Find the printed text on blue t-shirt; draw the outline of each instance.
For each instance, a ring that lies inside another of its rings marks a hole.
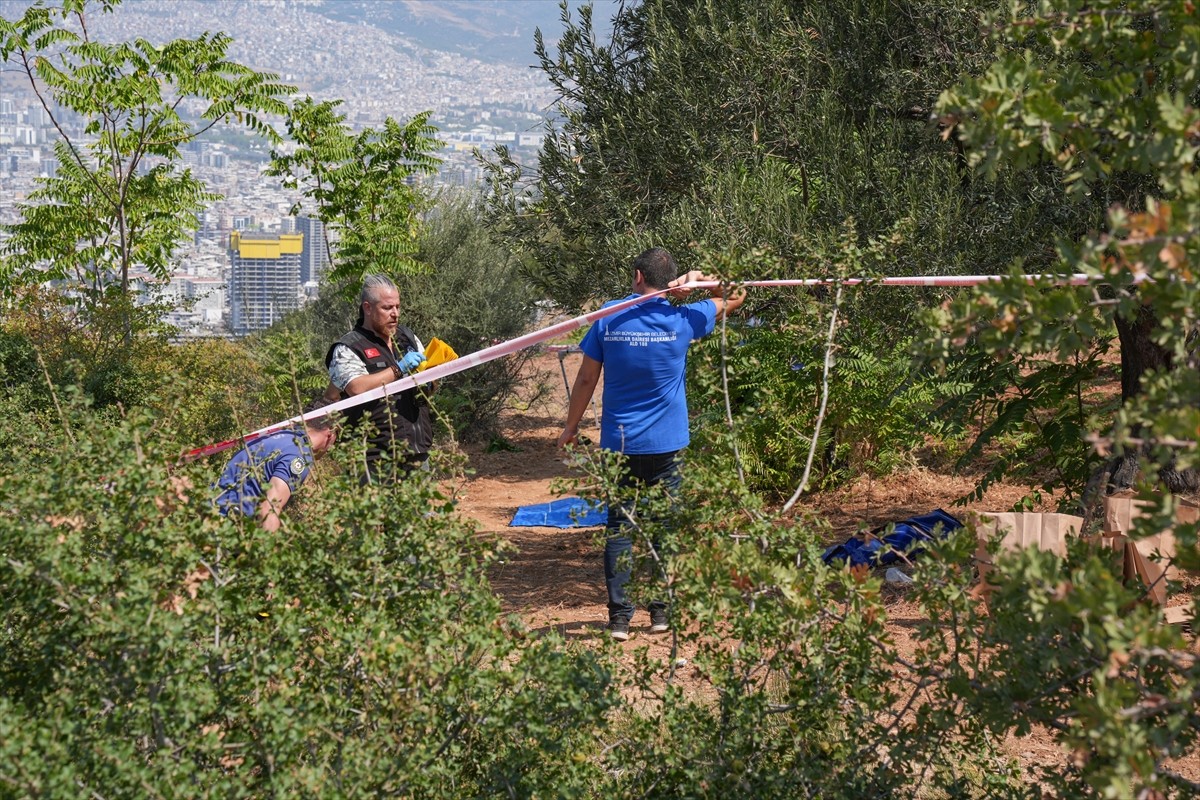
[[[634,331],[614,331],[610,329],[604,331],[603,338],[604,342],[623,342],[633,346],[647,346],[652,342],[673,342],[678,338],[676,331],[656,332]]]

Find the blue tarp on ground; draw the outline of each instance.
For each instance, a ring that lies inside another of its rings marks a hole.
[[[962,527],[962,523],[941,508],[927,514],[913,517],[894,524],[894,530],[887,532],[888,526],[877,527],[865,538],[851,537],[846,543],[832,546],[822,554],[822,559],[827,565],[839,560],[847,561],[852,565],[885,565],[901,560],[896,550],[910,558],[922,552],[921,543],[932,539],[938,524],[938,536],[944,538],[949,532]],[[892,551],[879,555],[889,544]]]
[[[579,497],[566,497],[547,503],[519,507],[510,523],[510,527],[555,527],[560,528],[604,526],[607,520],[607,511],[603,504],[593,505]]]

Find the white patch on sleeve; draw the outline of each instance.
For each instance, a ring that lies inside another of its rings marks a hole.
[[[305,462],[301,457],[296,457],[291,462],[289,468],[291,473],[296,476],[302,475],[306,468]]]

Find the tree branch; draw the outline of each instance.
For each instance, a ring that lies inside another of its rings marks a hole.
[[[822,383],[822,398],[803,474],[799,485],[793,495],[781,509],[781,513],[787,513],[797,501],[807,487],[824,418],[826,411],[829,393],[829,374],[832,364],[837,319],[843,292],[843,285],[838,283],[831,315],[823,368]]]

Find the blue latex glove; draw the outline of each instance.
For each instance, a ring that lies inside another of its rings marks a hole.
[[[399,369],[405,374],[410,374],[416,370],[425,359],[423,353],[418,351],[410,351],[403,356],[398,362]]]

